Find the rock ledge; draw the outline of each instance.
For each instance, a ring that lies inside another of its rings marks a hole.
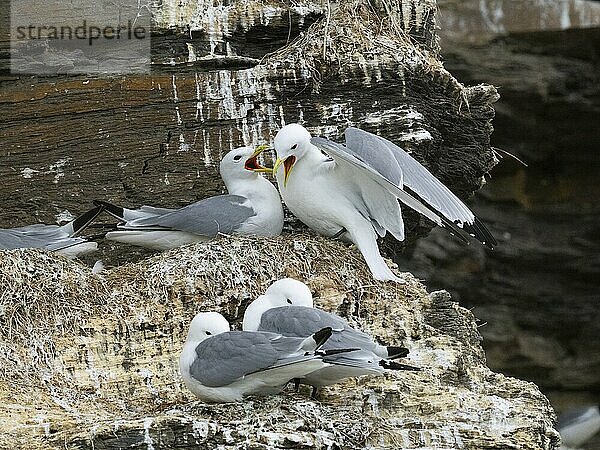
[[[487,368],[473,314],[453,302],[444,290],[427,295],[426,288],[408,273],[406,286],[374,282],[356,250],[338,243],[300,234],[269,240],[225,237],[216,242],[183,248],[95,275],[82,264],[33,250],[0,251],[0,347],[0,448],[123,448],[264,448],[392,448],[555,449],[559,438],[553,427],[554,412],[536,385],[494,373]],[[296,277],[309,283],[319,307],[337,312],[386,343],[407,345],[411,351],[408,363],[424,367],[423,372],[394,374],[362,379],[323,389],[319,402],[308,399],[308,390],[266,398],[252,398],[242,404],[208,405],[196,401],[183,385],[176,362],[192,316],[200,310],[219,310],[238,327],[246,304],[283,275]]]

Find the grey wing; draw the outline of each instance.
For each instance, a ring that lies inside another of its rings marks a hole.
[[[168,208],[155,207],[146,205],[142,205],[141,207],[136,210],[140,212],[140,213],[150,215],[161,215],[170,213],[176,211],[176,209]]]
[[[49,244],[56,244],[61,248],[65,246],[70,239],[68,234],[62,230],[60,226],[52,225],[35,224],[12,229],[4,229],[0,230],[0,248],[6,249],[29,248],[46,248],[49,250],[55,250],[55,248],[47,248]]]
[[[354,152],[349,152],[345,146],[336,143],[323,138],[315,137],[311,139],[311,143],[324,151],[335,160],[336,164],[347,167],[349,166],[359,171],[356,173],[361,175],[389,191],[407,205],[430,219],[440,226],[444,226],[443,221],[440,215],[421,203],[421,202],[406,192],[393,180],[388,179],[375,168],[368,164],[360,158],[356,156]]]
[[[419,199],[415,197],[391,180],[382,175],[373,167],[357,157],[344,146],[321,138],[312,138],[311,143],[324,151],[333,158],[338,165],[354,168],[357,177],[362,175],[367,182],[375,183],[393,195],[403,203],[431,220],[439,226],[450,228],[451,232],[467,244],[469,242],[463,235],[468,227],[464,230],[449,219]],[[381,226],[391,231],[400,239],[403,235],[403,229],[393,231],[394,221],[398,219],[398,214],[394,215],[394,220],[387,216],[384,208],[380,211],[377,207],[377,196],[373,196],[374,189],[363,188],[366,192],[362,195],[373,200],[369,205],[375,212],[375,217]],[[469,225],[469,230],[474,229],[475,236],[491,248],[495,243],[489,232],[476,217],[474,223]],[[363,180],[362,185],[367,185]],[[485,236],[490,238],[481,237]]]
[[[214,336],[200,343],[196,348],[196,358],[190,368],[190,375],[207,387],[219,387],[228,385],[247,375],[267,369],[273,366],[278,362],[280,355],[272,345],[269,333],[261,333],[242,331],[231,331]]]
[[[215,236],[219,233],[230,234],[236,231],[243,223],[256,214],[246,198],[238,195],[222,195],[208,198],[171,212],[162,215],[137,219],[128,222],[121,228],[126,229],[138,229],[142,228],[155,229],[163,229],[183,231],[204,236]]]
[[[396,166],[403,173],[403,184],[412,190],[428,203],[450,219],[469,223],[473,221],[474,216],[470,209],[441,182],[422,165],[404,150],[385,138],[373,134],[356,128],[350,127],[345,131],[346,147],[360,155],[369,163],[373,160],[379,161],[383,158],[392,158],[397,162]]]
[[[334,330],[340,330],[344,328],[345,322],[341,319],[329,314],[314,308],[301,306],[284,306],[266,310],[262,315],[259,330],[278,333],[284,336],[305,338],[326,327],[330,327]]]
[[[63,250],[67,248],[88,242],[86,239],[78,237],[74,237],[70,238],[66,238],[57,240],[47,243],[43,248],[49,251],[58,251]]]
[[[350,327],[345,320],[334,314],[314,308],[299,306],[284,306],[271,309],[263,313],[259,327],[260,330],[275,332],[284,335],[305,338],[325,327],[331,327],[333,332],[331,337],[323,345],[322,349],[347,348],[358,348],[372,350],[375,344],[369,335]]]
[[[562,414],[558,417],[557,424],[559,430],[572,426],[578,423],[582,423],[595,417],[599,417],[598,406],[585,406],[571,409]]]
[[[44,243],[38,239],[36,240],[32,239],[28,239],[27,236],[15,230],[9,229],[0,229],[0,248],[9,250],[21,248],[40,248],[44,246]]]
[[[496,241],[491,234],[464,203],[425,167],[416,160],[407,152],[387,139],[350,126],[345,132],[346,146],[348,150],[389,180],[394,182],[394,172],[399,171],[400,182],[399,187],[405,186],[415,193],[437,212],[438,212],[451,221],[466,225],[465,230],[474,237],[491,246],[496,245]],[[391,159],[395,159],[397,164],[391,164]]]

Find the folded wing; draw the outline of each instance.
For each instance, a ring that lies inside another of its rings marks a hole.
[[[237,331],[216,335],[200,343],[196,348],[197,357],[190,367],[190,375],[207,387],[219,387],[228,385],[249,374],[268,369],[276,365],[282,356],[271,344],[268,334],[262,333]]]
[[[118,228],[125,230],[174,230],[187,232],[205,236],[215,236],[219,233],[230,234],[237,230],[243,223],[256,214],[246,198],[238,195],[222,195],[208,198],[176,210],[163,214],[140,218],[129,221]]]

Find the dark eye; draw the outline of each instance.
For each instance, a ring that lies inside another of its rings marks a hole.
[[[291,298],[290,300],[288,297],[287,302],[288,304],[292,304]]]
[[[233,161],[238,161],[240,160],[242,156],[240,155],[235,156],[233,159],[235,160]]]
[[[297,144],[293,144],[295,145],[291,146],[291,149],[294,150],[297,148]]]
[[[212,335],[212,333],[208,331],[205,331],[206,335]]]

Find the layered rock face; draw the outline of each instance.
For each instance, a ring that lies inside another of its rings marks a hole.
[[[2,334],[0,446],[42,448],[200,447],[311,448],[554,448],[557,442],[551,407],[534,385],[495,374],[486,367],[473,316],[440,293],[429,295],[412,277],[406,287],[373,282],[358,253],[337,243],[297,236],[273,240],[235,239],[175,251],[94,276],[82,265],[32,251],[3,252],[0,257]],[[483,177],[497,162],[489,142],[497,92],[491,85],[464,86],[443,67],[439,59],[435,2],[417,0],[330,3],[290,2],[200,2],[156,1],[155,67],[151,74],[116,77],[17,77],[2,71],[1,176],[3,180],[1,227],[56,220],[82,211],[94,196],[131,206],[143,203],[173,208],[222,191],[215,163],[232,147],[268,142],[284,122],[303,121],[312,132],[337,139],[347,125],[357,125],[400,143],[459,195],[466,196],[483,185]],[[309,401],[304,392],[232,405],[210,406],[195,402],[181,384],[176,363],[189,321],[196,311],[218,309],[237,325],[247,303],[281,276],[295,276],[307,282],[319,298],[317,305],[337,312],[384,341],[410,346],[412,363],[424,367],[424,372],[365,379],[326,389],[321,402]],[[111,264],[142,258],[125,247],[102,246],[99,256]],[[427,233],[432,225],[407,211],[407,233],[410,241]],[[403,246],[388,242],[389,254],[397,254]]]
[[[3,251],[0,255],[0,282],[4,288],[1,300],[0,447],[44,449],[56,448],[248,448],[384,448],[553,449],[558,442],[551,406],[535,385],[490,371],[486,365],[474,317],[442,291],[428,294],[423,285],[409,275],[407,285],[374,282],[358,251],[336,242],[299,234],[270,240],[222,238],[216,242],[187,247],[95,275],[84,265],[34,250]],[[288,275],[307,282],[321,308],[338,313],[382,342],[406,346],[411,350],[407,362],[424,368],[422,372],[398,372],[379,377],[362,378],[322,389],[320,401],[309,400],[309,388],[268,398],[253,398],[236,405],[209,405],[196,401],[180,379],[177,362],[191,318],[199,311],[220,310],[238,329],[246,305],[264,291],[271,282]]]
[[[432,288],[445,286],[466,306],[475,307],[474,312],[486,325],[481,328],[490,365],[497,370],[538,383],[561,410],[573,405],[599,402],[600,336],[597,301],[599,285],[598,258],[600,212],[598,205],[600,167],[597,150],[600,136],[597,124],[600,120],[598,55],[600,3],[587,1],[535,2],[486,1],[482,2],[440,2],[445,67],[468,83],[491,83],[497,86],[502,97],[497,106],[493,144],[516,155],[529,164],[525,167],[506,155],[492,174],[493,178],[472,203],[473,209],[489,222],[501,242],[492,253],[473,245],[467,248],[456,244],[439,230],[418,244],[411,259],[402,260],[401,266],[410,268]],[[490,28],[490,11],[495,11],[498,29]],[[460,17],[470,17],[470,26],[459,26]],[[478,31],[466,36],[467,27]],[[514,3],[520,3],[520,9],[513,9]]]
[[[3,162],[0,173],[7,187],[0,192],[5,211],[0,218],[0,226],[6,227],[39,221],[50,222],[79,213],[95,196],[127,205],[179,206],[222,191],[216,167],[222,155],[233,147],[270,142],[282,124],[301,121],[315,134],[338,139],[349,124],[382,134],[406,148],[459,195],[468,195],[482,186],[483,176],[497,163],[489,142],[497,92],[490,86],[464,87],[439,63],[434,1],[370,2],[356,1],[331,4],[328,9],[314,2],[220,2],[174,1],[157,2],[154,10],[156,25],[153,41],[153,70],[151,74],[104,78],[80,76],[58,77],[17,77],[5,73],[2,80],[3,100],[0,104]],[[432,225],[408,213],[407,234],[411,240],[427,233]],[[118,251],[108,258],[118,261]]]

